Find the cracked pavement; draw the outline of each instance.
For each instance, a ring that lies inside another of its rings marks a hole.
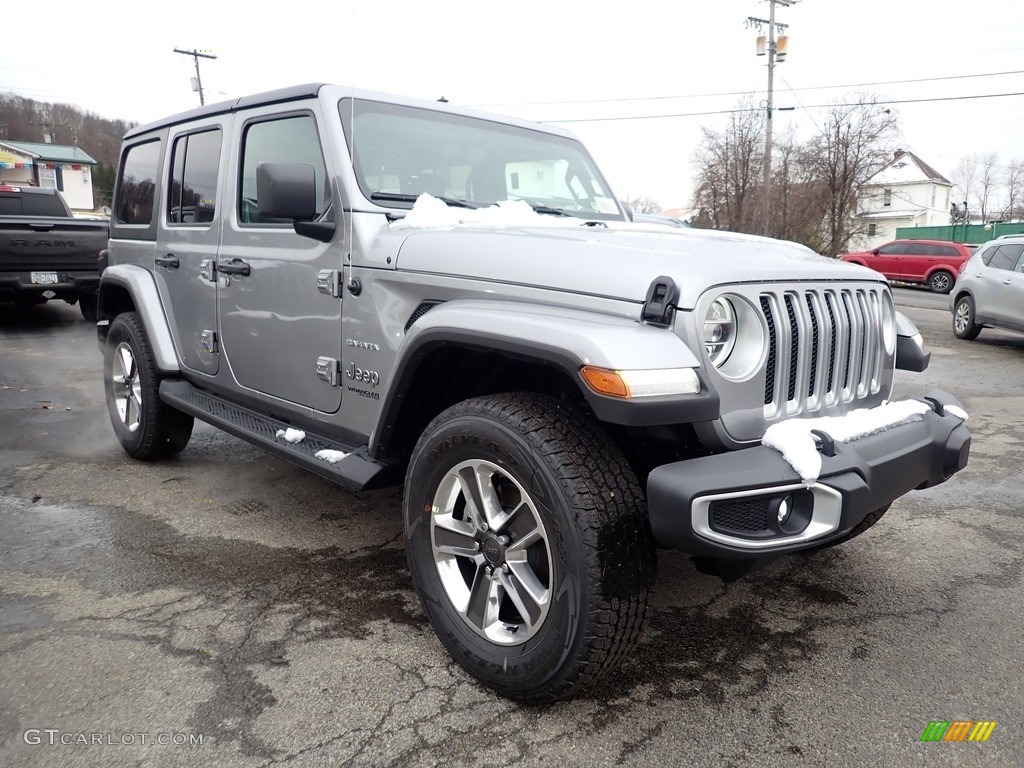
[[[146,465],[127,459],[112,434],[103,400],[99,353],[92,328],[63,303],[28,309],[0,305],[0,766],[543,766],[1024,765],[1022,589],[1022,463],[1024,459],[1024,338],[987,330],[974,342],[959,342],[950,334],[950,315],[900,289],[897,294],[934,353],[924,374],[898,374],[896,397],[944,387],[965,402],[974,439],[970,466],[944,486],[908,495],[873,530],[846,546],[786,559],[731,585],[698,573],[683,555],[661,551],[654,617],[638,651],[620,669],[574,699],[543,707],[521,707],[483,690],[449,659],[429,628],[411,589],[402,542],[399,490],[352,494],[207,426],[198,425],[190,446],[174,461]],[[27,729],[58,729],[64,734],[202,734],[202,744],[27,744]],[[926,724],[935,719],[999,721],[988,743],[919,743]]]

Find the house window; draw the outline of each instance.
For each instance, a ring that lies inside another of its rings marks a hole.
[[[877,223],[868,223],[868,236],[877,236]]]
[[[892,202],[892,189],[885,189],[883,193],[883,206],[891,206]]]

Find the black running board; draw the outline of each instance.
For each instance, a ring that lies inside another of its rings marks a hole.
[[[187,381],[167,379],[160,383],[160,399],[173,407],[264,449],[349,489],[359,491],[393,484],[393,472],[388,472],[389,465],[369,457],[367,446],[351,446],[304,429],[306,437],[298,443],[289,443],[275,434],[293,425],[263,415],[196,388]],[[335,463],[316,457],[316,453],[323,450],[340,451],[348,455]]]

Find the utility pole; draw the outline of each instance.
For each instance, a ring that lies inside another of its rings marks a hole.
[[[192,56],[195,64],[196,78],[196,84],[200,99],[201,106],[205,105],[204,95],[203,93],[198,58],[216,59],[218,57],[209,53],[196,50],[183,50],[175,48],[173,52],[177,53]],[[780,2],[784,0],[773,0],[773,2]]]
[[[785,31],[789,26],[775,21],[776,4],[788,7],[794,4],[797,0],[767,0],[770,7],[769,20],[748,16],[747,26],[755,26],[759,29],[765,23],[768,27],[767,41],[763,36],[758,38],[758,55],[767,55],[767,66],[768,72],[767,95],[765,103],[766,117],[763,190],[763,222],[762,233],[767,237],[770,233],[773,120],[773,81],[775,64],[785,60],[788,38],[784,36],[776,37],[776,30]]]

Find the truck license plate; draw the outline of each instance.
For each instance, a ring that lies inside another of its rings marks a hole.
[[[31,282],[34,284],[56,284],[59,282],[58,277],[58,273],[54,272],[31,272]]]

